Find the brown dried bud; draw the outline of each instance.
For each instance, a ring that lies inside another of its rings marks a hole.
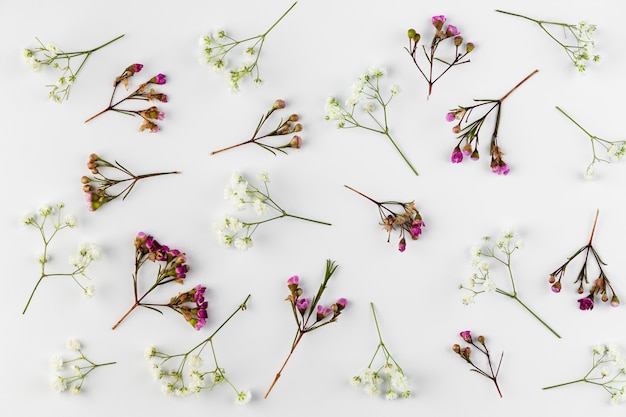
[[[300,136],[296,135],[294,135],[289,144],[291,148],[299,149],[302,145],[302,140]]]
[[[452,349],[455,353],[460,354],[460,345],[458,344],[454,344],[452,347]]]
[[[459,124],[455,125],[452,130],[454,134],[459,134],[461,130],[460,126],[460,122]]]
[[[608,297],[607,293],[603,293],[601,298],[603,302],[607,302],[608,301]]]
[[[99,174],[99,172],[97,168],[93,168],[92,170],[91,168],[91,173],[95,175],[98,174]]]
[[[89,160],[91,161],[95,161],[99,160],[99,156],[97,154],[93,153],[89,155]]]
[[[483,345],[485,344],[485,340],[484,336],[480,335],[477,339],[479,343]]]
[[[91,170],[95,169],[98,166],[95,161],[93,161],[89,160],[91,161],[87,163],[87,168],[89,168]]]
[[[459,46],[462,44],[463,40],[464,39],[460,36],[456,36],[453,40],[454,41],[454,45],[458,47]]]
[[[291,114],[288,119],[288,121],[293,122],[295,122],[299,120],[299,118],[297,114]]]
[[[83,191],[86,193],[88,193],[92,191],[92,187],[90,185],[86,184],[87,185],[83,185]]]
[[[275,110],[285,108],[286,105],[284,100],[280,99],[277,99],[274,103],[272,108]]]
[[[82,176],[81,179],[81,183],[84,184],[88,184],[92,181],[91,180],[90,178],[86,176]]]
[[[556,277],[554,275],[550,275],[549,279],[549,283],[551,283],[551,284],[555,282],[556,281]]]
[[[298,124],[296,124],[293,128],[293,132],[298,132],[302,131],[303,127],[299,122]]]

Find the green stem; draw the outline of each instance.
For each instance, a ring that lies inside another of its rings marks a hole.
[[[582,379],[575,380],[567,382],[554,385],[541,388],[543,389],[541,390],[546,390],[554,388],[556,388],[572,384],[582,382],[587,382],[586,379],[582,378]]]
[[[595,137],[584,128],[576,121],[569,115],[563,110],[558,106],[555,106],[555,108],[565,116],[580,129],[591,138],[593,138]]]
[[[523,302],[519,299],[517,295],[514,295],[498,289],[496,291],[499,293],[515,300],[523,307],[551,332],[558,338],[562,337],[554,330],[543,320]]]
[[[388,138],[404,160],[408,165],[415,175],[418,176],[419,174],[404,154],[400,149],[387,130],[384,133]]]
[[[293,3],[283,14],[261,37],[263,37],[264,38],[288,13],[294,8],[297,3],[297,1]]]

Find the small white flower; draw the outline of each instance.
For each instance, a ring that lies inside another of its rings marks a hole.
[[[240,238],[235,239],[234,244],[235,248],[241,251],[245,251],[252,246],[253,243],[251,237],[247,236],[246,237]]]
[[[65,217],[65,225],[71,228],[75,227],[77,224],[77,219],[75,215],[71,214],[67,214]]]
[[[175,390],[174,393],[176,396],[183,397],[189,395],[190,393],[187,387],[183,386]]]
[[[161,387],[162,392],[167,393],[165,394],[170,394],[175,392],[176,388],[174,384],[170,382],[166,383],[164,383]]]
[[[375,106],[373,101],[367,101],[363,106],[363,110],[368,113],[371,113],[375,110]]]
[[[66,346],[67,346],[68,349],[74,351],[79,351],[81,348],[81,344],[78,340],[74,339],[69,339]]]
[[[364,388],[365,392],[370,395],[372,396],[376,396],[379,392],[379,388],[377,385],[373,384],[367,384]]]
[[[254,210],[260,217],[260,215],[264,215],[268,212],[269,208],[267,204],[262,201],[262,200],[258,198],[254,200],[253,205]]]
[[[144,356],[146,359],[150,359],[154,357],[155,356],[157,352],[156,347],[152,346],[148,346],[150,347],[146,347],[144,351]]]
[[[71,365],[71,370],[74,375],[81,375],[82,373],[81,368],[77,365],[73,365],[72,367]]]
[[[367,383],[372,383],[373,379],[373,374],[372,370],[368,367],[369,368],[363,368],[361,369],[359,374],[362,381],[362,382]]]
[[[475,274],[468,278],[466,285],[469,288],[474,288],[476,284],[476,279],[477,275]]]
[[[46,205],[41,206],[38,211],[41,216],[44,217],[53,213],[53,208],[48,204],[44,204]]]
[[[474,301],[474,294],[472,293],[470,294],[464,294],[462,298],[462,301],[464,305],[468,305],[473,303]]]
[[[246,404],[250,401],[252,396],[250,390],[245,390],[247,391],[241,391],[237,394],[236,401],[237,405],[242,405]]]
[[[603,354],[605,352],[606,348],[604,345],[595,345],[593,349],[593,353],[599,355]]]
[[[397,398],[397,393],[391,389],[386,392],[385,397],[386,400],[393,400]]]
[[[482,262],[480,265],[480,269],[488,273],[490,266],[488,262]]]
[[[89,285],[84,288],[84,293],[85,297],[89,298],[93,298],[95,294],[95,288],[93,285]]]
[[[396,390],[400,392],[408,391],[409,387],[409,383],[407,377],[403,374],[399,372],[397,372],[390,377],[391,386]]]
[[[203,363],[203,359],[198,355],[191,355],[189,358],[189,365],[193,370],[197,370],[202,367]]]
[[[503,230],[503,238],[507,240],[508,240],[512,239],[515,235],[515,233],[513,229],[508,228]]]
[[[72,395],[76,395],[80,394],[81,390],[81,387],[78,385],[73,385],[70,389],[70,391]]]
[[[483,285],[483,289],[487,292],[492,292],[496,290],[496,286],[494,282],[488,277],[484,280]]]
[[[518,239],[515,244],[516,245],[514,245],[516,249],[520,249],[523,248],[524,244],[523,240],[519,239]]]
[[[269,183],[270,181],[269,176],[267,172],[262,172],[257,175],[257,179],[265,183]]]
[[[161,380],[163,378],[164,374],[164,373],[160,365],[154,364],[153,364],[151,368],[151,372],[153,379],[157,380]]]
[[[372,77],[379,78],[385,75],[387,72],[386,68],[384,66],[376,65],[374,66],[373,66],[369,69],[369,73]]]
[[[51,53],[56,54],[58,50],[58,46],[56,44],[52,43],[48,43],[45,47],[46,50]]]
[[[394,85],[391,86],[390,91],[392,95],[396,95],[400,93],[401,91],[400,87],[399,86],[394,84]]]
[[[55,371],[59,371],[63,368],[64,362],[62,358],[56,355],[54,355],[50,360],[50,366],[51,370]]]
[[[360,377],[358,376],[354,376],[350,378],[350,384],[354,387],[358,387],[361,385],[362,381]]]
[[[608,367],[603,367],[600,371],[601,378],[603,378],[607,377],[610,373],[610,371]]]
[[[27,213],[20,219],[20,223],[24,225],[28,225],[32,224],[35,220],[35,214],[31,213]]]
[[[50,382],[53,389],[57,392],[62,392],[66,390],[67,386],[66,382],[64,378],[58,375],[55,375],[51,380]]]
[[[584,175],[585,179],[590,180],[594,179],[595,172],[594,169],[594,165],[592,162],[586,169]]]

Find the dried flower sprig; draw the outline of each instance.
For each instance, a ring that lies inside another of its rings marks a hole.
[[[473,303],[475,296],[484,293],[496,293],[507,297],[516,301],[551,332],[557,337],[562,337],[523,302],[519,297],[512,269],[512,254],[523,246],[522,240],[513,241],[516,235],[514,231],[507,230],[496,240],[495,244],[491,244],[488,236],[483,237],[482,245],[473,247],[471,251],[472,257],[472,266],[476,267],[477,271],[469,278],[468,283],[459,285],[459,289],[468,291],[463,297],[463,303],[466,305]],[[483,259],[493,259],[496,263],[504,266],[509,277],[510,287],[508,290],[498,286],[491,278],[491,265]]]
[[[590,254],[595,262],[598,270],[598,276],[594,281],[587,296],[578,300],[580,310],[593,310],[595,303],[595,296],[598,294],[603,302],[608,302],[610,299],[610,305],[614,307],[619,306],[620,302],[602,267],[605,263],[603,262],[592,243],[598,218],[599,211],[597,211],[588,243],[580,248],[563,264],[553,272],[549,276],[552,292],[556,293],[560,293],[562,288],[561,280],[564,276],[569,263],[582,254],[584,258],[584,262],[574,283],[578,285],[577,293],[581,296],[585,291],[584,285],[589,283],[588,274],[588,265]],[[609,295],[607,291],[607,286],[611,294]]]
[[[351,384],[355,387],[362,387],[367,394],[374,396],[382,392],[387,400],[391,400],[395,399],[399,396],[403,398],[411,398],[411,393],[409,383],[401,367],[391,354],[383,341],[379,325],[373,303],[370,303],[378,338],[378,344],[368,365],[360,370],[358,375],[353,376],[350,380]],[[380,354],[384,357],[384,364],[372,368],[375,360]],[[384,390],[381,390],[381,385],[385,385]]]
[[[391,232],[399,229],[399,235],[400,239],[398,245],[398,251],[404,252],[406,247],[405,231],[409,235],[412,240],[417,240],[422,233],[422,229],[425,225],[419,212],[415,207],[414,201],[409,202],[387,201],[381,202],[377,201],[347,185],[344,186],[369,200],[377,205],[383,228],[388,232],[388,238],[387,242],[389,242]],[[404,212],[397,213],[388,206],[399,206]]]
[[[266,114],[262,116],[251,138],[243,142],[215,151],[211,152],[212,155],[241,146],[248,144],[254,144],[276,155],[276,151],[286,154],[285,149],[292,148],[299,149],[302,144],[302,138],[298,135],[294,135],[289,142],[281,146],[273,146],[259,141],[270,137],[288,135],[302,131],[302,124],[293,122],[298,122],[299,118],[298,114],[291,114],[287,120],[280,120],[276,128],[267,133],[262,134],[258,133],[273,113],[277,110],[286,108],[286,104],[284,100],[278,98],[273,104],[271,108]]]
[[[337,266],[334,260],[327,259],[324,278],[316,294],[312,299],[303,297],[304,291],[299,285],[299,278],[296,274],[287,280],[287,286],[290,293],[285,299],[291,303],[291,308],[297,329],[288,355],[263,398],[267,398],[280,377],[284,369],[299,343],[304,335],[337,321],[341,313],[347,307],[347,300],[344,298],[340,298],[328,308],[319,303],[330,279],[336,271]]]
[[[231,178],[230,185],[224,190],[224,198],[229,199],[235,209],[242,210],[251,206],[259,217],[265,215],[272,211],[277,212],[277,215],[258,221],[247,222],[230,215],[226,215],[214,224],[214,229],[224,247],[235,247],[243,252],[253,245],[252,236],[260,225],[283,218],[292,218],[329,226],[329,223],[291,214],[282,208],[270,195],[268,184],[270,180],[267,173],[261,173],[256,178],[264,184],[260,187],[255,186],[236,172]]]
[[[497,380],[504,353],[502,352],[495,370],[492,362],[491,355],[485,343],[485,337],[481,335],[477,337],[479,345],[475,343],[469,330],[460,332],[461,338],[467,343],[474,347],[477,351],[485,355],[488,363],[488,370],[484,370],[479,367],[472,361],[471,356],[472,349],[468,346],[463,348],[458,344],[454,344],[451,349],[471,366],[470,370],[491,380],[494,384],[500,397],[502,398],[502,394]]]
[[[465,59],[469,53],[473,51],[476,46],[471,42],[464,43],[466,47],[462,48],[464,40],[456,26],[448,24],[445,28],[443,26],[447,19],[442,15],[432,16],[431,22],[435,28],[435,32],[428,51],[426,45],[422,45],[422,50],[428,64],[428,70],[423,70],[418,62],[418,55],[422,55],[418,49],[418,44],[422,36],[413,29],[408,29],[409,47],[405,49],[412,58],[415,65],[428,84],[428,98],[432,93],[433,85],[454,66],[469,63],[470,59]],[[447,39],[451,39],[455,48],[453,59],[449,59],[445,60],[437,56],[437,49],[441,43]],[[444,66],[438,73],[434,73],[434,68],[436,64],[440,64]]]
[[[589,179],[593,179],[595,174],[595,166],[596,162],[602,162],[609,163],[613,161],[617,162],[623,160],[626,153],[626,141],[612,141],[600,138],[590,133],[568,114],[556,105],[556,109],[569,119],[573,123],[589,137],[592,151],[592,159],[585,171],[585,178]],[[603,149],[606,153],[606,156],[602,157],[598,155],[596,147]]]
[[[116,161],[115,164],[106,161],[96,154],[92,152],[89,156],[87,167],[94,176],[82,176],[81,181],[88,206],[89,211],[95,211],[103,205],[121,196],[123,201],[125,199],[139,180],[160,175],[179,174],[179,171],[165,172],[137,175],[133,173]],[[109,178],[101,172],[102,168],[110,168],[126,175],[126,178],[118,179]],[[109,187],[127,183],[123,189],[116,193],[108,194]]]
[[[598,345],[593,348],[592,355],[592,366],[582,378],[542,388],[544,390],[556,388],[582,382],[602,387],[610,396],[611,403],[615,404],[624,401],[626,390],[626,362],[619,349],[616,345],[611,344],[607,345]]]
[[[122,38],[125,35],[121,35],[93,49],[81,51],[69,52],[64,52],[56,45],[52,43],[45,44],[35,37],[40,46],[33,49],[25,48],[23,51],[24,58],[33,71],[39,71],[44,66],[50,66],[61,71],[61,75],[55,84],[46,86],[50,87],[49,98],[53,101],[59,103],[69,98],[70,90],[88,58],[95,52]],[[80,64],[72,66],[72,59],[82,57]]]
[[[206,287],[198,285],[192,289],[174,296],[166,303],[153,303],[142,301],[157,287],[173,282],[180,284],[184,282],[189,268],[185,254],[176,249],[170,249],[167,245],[162,245],[151,236],[139,231],[134,241],[135,251],[135,266],[133,276],[133,290],[135,302],[131,307],[118,321],[111,329],[115,330],[128,315],[138,307],[144,307],[162,314],[160,307],[167,307],[181,314],[186,321],[198,331],[206,324],[207,312],[207,303],[204,297]],[[143,295],[139,296],[139,271],[147,261],[159,264],[155,282],[147,289]]]
[[[50,273],[45,270],[51,259],[49,252],[49,247],[52,241],[59,231],[68,228],[73,228],[77,226],[77,218],[72,214],[68,214],[62,217],[62,209],[65,207],[63,203],[57,203],[55,208],[49,205],[45,205],[40,207],[37,214],[31,213],[26,215],[21,219],[24,225],[36,227],[43,241],[43,250],[38,256],[38,261],[41,267],[40,276],[31,292],[22,314],[25,314],[31,302],[36,291],[44,278],[65,277],[71,278],[81,289],[85,296],[89,298],[94,295],[94,286],[83,284],[81,280],[90,280],[86,273],[86,271],[93,261],[100,259],[101,255],[101,249],[98,245],[92,244],[84,244],[80,245],[77,254],[69,257],[69,262],[73,268],[70,272],[58,273]]]
[[[518,14],[500,10],[495,10],[497,12],[525,19],[535,23],[553,40],[565,51],[568,57],[581,74],[587,70],[587,64],[591,61],[598,63],[601,57],[593,52],[595,44],[592,38],[596,30],[596,25],[590,24],[584,21],[574,24],[558,22],[539,20]],[[559,40],[556,35],[551,32],[550,28],[562,30],[565,40]],[[576,44],[571,44],[567,39],[569,32]]]
[[[488,115],[494,110],[496,110],[496,118],[489,149],[491,158],[490,167],[493,172],[499,175],[507,175],[510,171],[509,167],[502,158],[504,154],[498,142],[498,135],[501,113],[501,107],[505,99],[531,77],[539,71],[535,70],[499,99],[473,99],[480,104],[465,107],[460,106],[447,113],[446,118],[448,122],[459,121],[452,129],[453,133],[458,134],[459,141],[451,155],[451,163],[461,163],[464,157],[469,155],[471,160],[479,160],[479,154],[478,147],[479,145],[479,133]],[[491,106],[482,116],[470,122],[469,117],[474,110],[486,105]],[[464,127],[460,126],[465,123]]]
[[[226,371],[218,362],[214,343],[215,335],[240,311],[246,311],[249,294],[244,301],[237,308],[211,335],[185,352],[172,355],[159,351],[156,347],[150,346],[145,351],[145,358],[151,361],[151,371],[154,379],[160,382],[162,391],[166,393],[178,396],[186,396],[193,393],[197,394],[204,390],[212,390],[218,386],[226,384],[235,391],[237,404],[245,404],[251,400],[251,391],[238,389],[226,375]],[[204,362],[202,354],[209,345],[214,367],[208,371],[203,369]],[[166,365],[172,365],[169,369]]]
[[[345,105],[341,105],[335,97],[329,97],[325,106],[325,119],[334,121],[336,127],[340,129],[360,128],[383,135],[388,139],[415,175],[419,174],[398,146],[390,134],[387,113],[390,102],[401,90],[396,84],[390,87],[388,98],[383,98],[380,88],[380,80],[386,73],[386,68],[375,66],[366,73],[360,76],[352,88],[352,95],[346,100]],[[359,103],[363,104],[359,107],[367,119],[372,120],[373,124],[364,124],[358,120],[355,112]],[[377,117],[375,113],[378,107],[382,109],[382,115]]]
[[[70,339],[67,343],[67,348],[73,352],[77,352],[79,356],[68,360],[65,360],[59,356],[55,355],[51,358],[50,364],[51,368],[54,372],[67,371],[71,372],[62,374],[56,373],[51,380],[51,385],[54,390],[58,392],[66,391],[69,387],[70,392],[75,395],[81,393],[85,378],[93,371],[99,367],[112,365],[117,362],[97,363],[92,361],[83,354],[81,343],[75,339]]]
[[[138,131],[148,130],[151,133],[157,133],[161,128],[154,122],[165,119],[165,113],[161,111],[154,105],[146,109],[139,110],[133,109],[124,109],[117,107],[121,104],[133,100],[167,103],[168,99],[167,95],[156,91],[151,85],[162,85],[166,83],[166,76],[160,73],[152,77],[146,82],[139,85],[139,87],[125,97],[114,103],[115,94],[119,85],[123,84],[128,91],[129,85],[129,79],[142,70],[143,65],[135,63],[127,67],[120,76],[116,77],[113,84],[113,89],[108,106],[106,108],[84,121],[86,123],[103,114],[110,111],[132,116],[138,116],[142,118],[143,122]]]
[[[263,82],[260,75],[259,62],[264,44],[267,36],[277,25],[295,6],[298,2],[294,2],[265,32],[259,35],[246,38],[241,40],[237,40],[233,38],[224,30],[220,30],[213,35],[206,35],[200,38],[200,44],[202,48],[202,54],[201,59],[202,63],[210,65],[218,72],[222,72],[226,70],[228,75],[228,81],[231,91],[236,92],[240,90],[240,82],[247,77],[251,78],[255,86],[260,86]],[[227,58],[230,58],[229,53],[240,45],[247,45],[244,50],[244,60],[239,64],[231,66]]]

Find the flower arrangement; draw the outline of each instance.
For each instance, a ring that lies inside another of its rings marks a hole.
[[[264,44],[267,36],[278,24],[295,6],[298,2],[294,2],[264,33],[240,40],[235,39],[229,35],[226,31],[222,30],[217,31],[214,35],[206,35],[200,38],[200,44],[202,48],[201,62],[210,65],[218,72],[227,71],[229,84],[231,91],[236,92],[240,90],[240,82],[248,77],[251,78],[254,85],[259,86],[264,82],[260,75],[259,62]],[[247,45],[244,50],[244,60],[238,65],[231,65],[229,61],[231,51],[240,46]]]
[[[446,18],[442,15],[432,16],[431,22],[435,29],[434,35],[431,41],[429,50],[427,50],[426,45],[422,45],[422,49],[418,51],[418,44],[422,36],[413,29],[408,29],[409,47],[405,49],[412,59],[419,72],[428,84],[428,98],[432,93],[433,85],[445,74],[453,67],[471,62],[465,57],[474,50],[475,46],[472,42],[466,42],[463,49],[464,40],[456,26],[449,24],[444,29],[444,25]],[[448,39],[451,40],[454,47],[454,58],[443,59],[437,56],[437,50],[441,43]],[[422,51],[428,64],[428,70],[422,69],[418,61],[418,57]],[[435,73],[434,68],[437,63],[444,67],[439,72]]]
[[[552,389],[578,383],[586,383],[600,387],[610,395],[610,400],[614,404],[624,401],[626,389],[626,362],[619,349],[616,345],[610,344],[608,345],[598,345],[593,348],[592,355],[592,365],[582,378],[550,386],[544,387],[543,390]]]
[[[185,254],[176,249],[170,249],[167,245],[162,245],[150,235],[140,231],[135,238],[135,266],[133,276],[133,290],[135,302],[131,307],[118,321],[111,329],[116,329],[127,316],[139,306],[144,307],[162,314],[161,307],[167,307],[179,313],[194,329],[199,330],[206,324],[207,312],[207,303],[204,297],[206,287],[198,285],[192,289],[174,296],[166,303],[150,303],[143,300],[159,286],[174,282],[179,284],[183,283],[189,270]],[[139,292],[139,272],[147,261],[158,264],[158,269],[154,283],[140,297]]]
[[[303,297],[304,291],[300,286],[299,276],[291,276],[287,281],[287,286],[290,293],[285,300],[290,302],[291,308],[296,325],[296,332],[288,355],[263,398],[267,398],[280,377],[284,369],[299,343],[304,335],[337,321],[341,313],[347,307],[347,300],[344,298],[340,298],[328,308],[319,303],[330,279],[336,270],[337,266],[333,260],[327,260],[324,278],[317,292],[313,298],[309,298]]]
[[[467,343],[472,346],[486,357],[488,365],[488,370],[483,370],[475,364],[471,358],[472,348],[468,346],[463,348],[458,344],[454,344],[451,349],[471,366],[470,370],[491,380],[494,384],[500,397],[502,398],[502,394],[497,380],[504,353],[502,352],[497,365],[494,371],[494,364],[492,361],[491,355],[485,343],[485,337],[481,335],[477,337],[478,345],[473,339],[470,330],[460,332],[461,338]]]
[[[479,145],[479,133],[487,117],[492,111],[496,110],[496,118],[489,149],[491,158],[490,167],[493,173],[500,175],[506,175],[511,171],[508,165],[502,158],[504,154],[498,142],[498,135],[501,113],[501,107],[504,101],[519,87],[531,77],[539,71],[535,70],[499,99],[475,99],[479,104],[465,107],[461,106],[449,111],[446,116],[446,121],[458,123],[452,129],[453,133],[458,134],[459,141],[453,150],[451,157],[451,163],[458,163],[462,162],[465,156],[470,156],[470,160],[479,160],[479,154],[478,147]],[[469,118],[474,110],[483,106],[491,106],[482,116],[470,122]],[[460,126],[465,122],[465,126]]]
[[[595,296],[598,294],[603,302],[608,302],[610,299],[610,305],[616,308],[620,304],[619,299],[601,266],[605,265],[592,243],[599,213],[599,211],[597,211],[588,243],[580,248],[562,265],[550,274],[549,280],[553,293],[560,293],[562,288],[561,279],[564,277],[568,264],[580,255],[584,256],[584,262],[574,283],[578,285],[577,294],[582,295],[585,291],[584,285],[589,283],[588,276],[588,264],[590,256],[596,264],[599,273],[589,290],[589,294],[585,297],[578,300],[580,310],[593,310],[595,303]],[[610,291],[610,297],[607,291],[607,286]]]
[[[78,353],[77,357],[67,360],[65,360],[56,354],[51,358],[50,363],[51,368],[55,373],[51,380],[51,385],[54,390],[58,392],[66,391],[69,386],[69,391],[75,395],[81,393],[85,378],[93,371],[99,367],[112,365],[117,362],[97,363],[92,361],[84,355],[80,341],[71,338],[67,343],[67,347],[70,351]],[[66,371],[61,374],[60,371]]]
[[[247,207],[252,207],[258,216],[266,215],[271,211],[279,214],[259,221],[247,222],[226,214],[221,220],[214,223],[214,229],[224,247],[234,247],[244,252],[253,245],[252,236],[260,225],[283,218],[292,218],[329,226],[332,224],[291,214],[284,210],[270,195],[268,185],[270,181],[267,173],[261,173],[256,178],[264,184],[260,188],[254,185],[237,173],[231,177],[230,185],[226,187],[224,194],[225,199],[229,199],[236,210],[243,210]]]
[[[403,398],[410,398],[411,393],[408,380],[401,367],[391,354],[383,341],[376,314],[373,303],[370,303],[378,338],[378,344],[370,361],[366,368],[361,369],[358,375],[352,377],[350,381],[354,387],[362,387],[367,394],[374,396],[382,392],[387,400],[391,400],[396,399],[399,395]],[[373,364],[379,353],[384,357],[384,363],[372,369]],[[381,385],[385,385],[385,389],[381,391]]]
[[[593,179],[595,174],[595,166],[596,162],[600,163],[602,162],[609,163],[612,161],[621,161],[626,154],[626,141],[612,141],[600,138],[590,133],[568,114],[556,105],[556,109],[569,119],[573,123],[589,137],[592,151],[592,159],[585,171],[585,178],[589,179]],[[597,147],[605,151],[606,156],[598,156]]]
[[[276,155],[276,152],[287,153],[284,149],[292,148],[299,149],[302,144],[302,138],[298,135],[294,135],[289,142],[281,146],[273,146],[259,141],[263,139],[276,136],[282,136],[302,131],[302,125],[299,123],[293,124],[299,120],[298,114],[291,114],[287,120],[280,120],[276,128],[269,132],[259,136],[261,129],[273,113],[277,110],[286,108],[286,104],[284,100],[278,99],[273,104],[271,108],[266,114],[262,116],[251,138],[243,142],[215,151],[211,152],[212,155],[241,146],[248,144],[254,144]]]
[[[121,195],[123,200],[125,199],[139,180],[156,176],[174,174],[179,174],[179,171],[165,172],[136,175],[116,161],[114,164],[103,159],[95,153],[89,155],[87,167],[94,176],[82,176],[81,181],[88,206],[89,211],[95,211],[103,205],[112,201]],[[100,171],[104,168],[110,168],[128,176],[125,178],[119,179],[109,178]],[[108,193],[109,188],[126,183],[128,183],[122,190],[116,193]]]
[[[204,390],[212,390],[218,386],[226,384],[235,391],[237,404],[245,404],[251,400],[251,391],[238,389],[227,376],[224,368],[218,363],[214,343],[214,339],[218,332],[240,311],[246,310],[246,304],[250,296],[249,294],[241,305],[208,337],[184,353],[170,355],[160,351],[154,346],[148,347],[145,351],[145,358],[151,361],[151,371],[154,378],[161,383],[162,392],[179,396],[186,396],[193,393],[197,394]],[[207,371],[203,369],[204,362],[202,354],[209,345],[214,366],[212,370]],[[168,369],[166,365],[174,365]]]
[[[517,250],[522,248],[523,244],[521,240],[512,241],[515,237],[515,232],[511,230],[507,230],[496,240],[495,244],[491,244],[488,236],[483,237],[482,245],[473,247],[471,251],[472,257],[472,266],[476,267],[476,272],[471,276],[466,285],[460,284],[458,288],[467,292],[462,299],[465,305],[473,304],[475,296],[484,293],[496,293],[514,300],[525,309],[551,332],[557,337],[562,337],[555,331],[520,299],[514,278],[512,267],[512,254]],[[492,279],[492,270],[488,260],[492,260],[505,268],[509,277],[510,289],[505,289],[495,283]]]
[[[392,231],[399,229],[399,239],[398,250],[403,253],[406,248],[405,232],[408,233],[412,240],[417,240],[422,233],[422,229],[425,225],[419,212],[415,207],[414,201],[409,202],[389,201],[379,202],[360,192],[349,186],[345,185],[344,186],[369,200],[377,205],[383,228],[388,232],[388,243]],[[404,211],[398,213],[392,210],[389,206],[398,206]]]
[[[86,271],[93,261],[100,259],[101,255],[101,249],[98,245],[92,244],[83,244],[79,246],[78,253],[69,257],[69,262],[72,266],[71,272],[61,272],[49,273],[46,268],[51,260],[49,247],[52,241],[62,229],[73,228],[77,226],[77,218],[72,214],[68,214],[62,217],[62,211],[65,206],[64,203],[57,203],[55,208],[50,205],[44,205],[40,207],[37,214],[31,213],[24,216],[22,220],[23,225],[35,227],[38,231],[43,241],[43,250],[38,256],[38,261],[40,265],[40,276],[35,285],[21,314],[25,314],[32,300],[35,293],[39,286],[45,278],[56,277],[67,277],[72,279],[81,289],[85,296],[89,298],[93,296],[95,291],[93,285],[87,285],[83,282],[91,279],[86,275]]]
[[[595,44],[592,38],[596,30],[596,26],[592,24],[582,21],[577,24],[539,20],[518,14],[500,10],[495,10],[497,12],[525,19],[535,23],[554,41],[564,50],[570,60],[580,73],[586,72],[587,64],[592,61],[598,63],[601,57],[593,52]],[[563,32],[565,40],[560,40],[550,29],[552,28],[557,29]],[[575,44],[571,43],[571,41],[567,40],[568,34],[572,36]]]
[[[114,100],[118,86],[122,83],[129,90],[129,79],[142,70],[143,65],[135,63],[127,67],[120,76],[116,77],[113,84],[113,89],[108,106],[85,121],[86,123],[103,114],[110,111],[132,116],[138,116],[142,118],[143,122],[138,131],[148,130],[151,133],[157,133],[161,128],[154,122],[165,119],[165,113],[159,110],[157,106],[152,105],[146,109],[140,110],[119,108],[120,104],[136,100],[143,101],[167,103],[168,99],[166,94],[160,93],[150,86],[155,85],[162,85],[166,83],[166,76],[160,73],[150,78],[148,81],[141,84],[132,92],[125,97],[115,102]]]
[[[49,95],[50,100],[60,103],[69,98],[70,90],[87,60],[93,53],[118,40],[125,35],[121,35],[93,49],[73,52],[65,52],[59,48],[56,44],[52,43],[45,44],[37,38],[36,39],[40,46],[33,48],[25,48],[23,51],[24,58],[33,71],[38,71],[45,66],[50,66],[62,72],[55,84],[49,85],[50,90]],[[72,58],[82,59],[79,65],[72,65]]]
[[[389,131],[388,116],[388,107],[392,99],[401,91],[397,85],[390,86],[388,99],[382,96],[380,86],[380,80],[386,73],[386,69],[382,67],[372,67],[368,72],[360,76],[352,88],[352,94],[343,105],[334,97],[329,97],[325,106],[325,119],[334,121],[336,128],[343,129],[359,128],[383,135],[388,139],[415,175],[419,174],[395,142]],[[360,121],[355,113],[358,106],[365,118],[373,123],[365,124]],[[382,113],[379,117],[375,114],[379,108]]]

